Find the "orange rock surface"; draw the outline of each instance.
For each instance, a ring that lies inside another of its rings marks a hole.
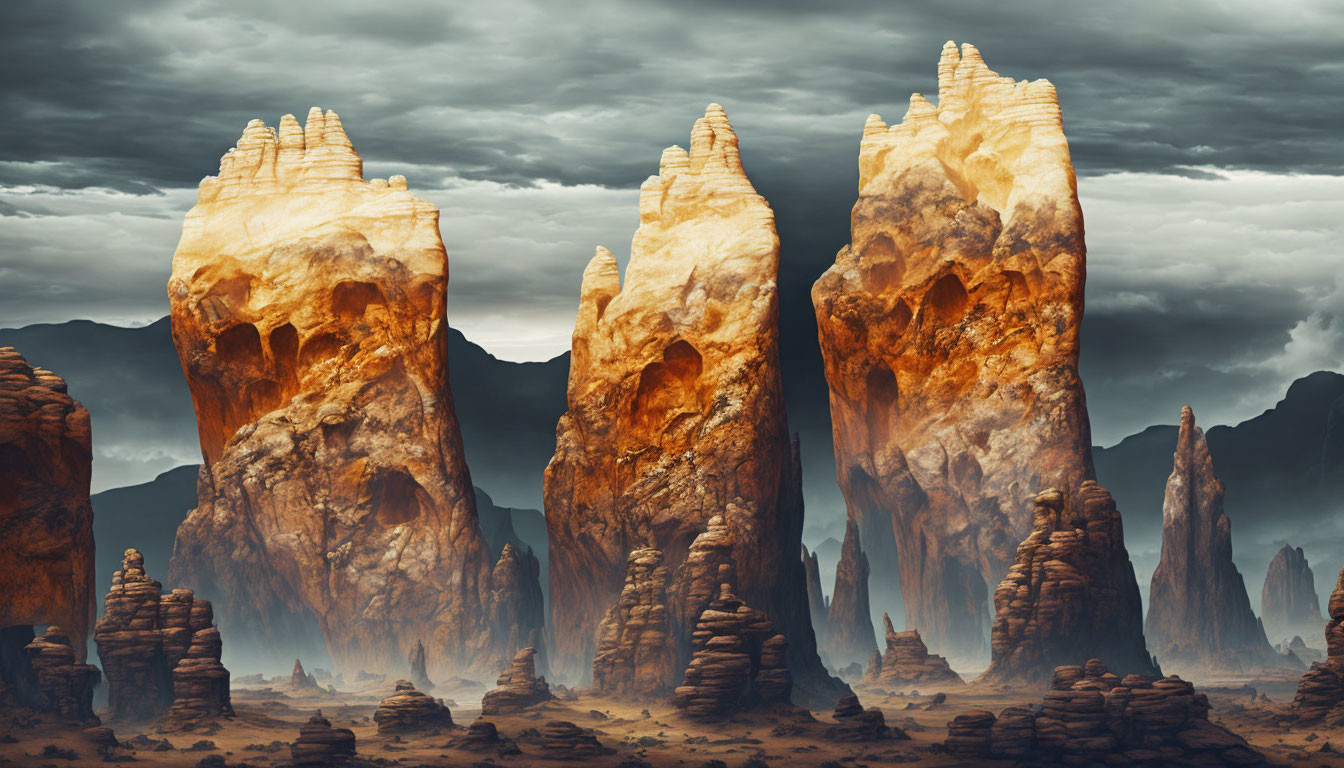
[[[92,455],[89,412],[68,394],[65,380],[50,371],[30,365],[13,347],[0,348],[0,561],[5,565],[0,570],[0,629],[23,626],[56,624],[65,629],[78,663],[85,659],[87,638],[94,616],[94,562],[93,513],[89,497]],[[17,641],[23,643],[33,639],[30,632]],[[13,652],[22,655],[22,644]]]
[[[975,47],[946,44],[938,68],[938,106],[915,94],[901,123],[888,127],[876,114],[867,118],[859,153],[859,197],[851,215],[851,241],[812,288],[830,397],[839,481],[874,568],[874,581],[901,580],[908,627],[917,627],[934,650],[982,656],[989,627],[989,597],[1031,527],[1031,495],[1047,486],[1075,489],[1093,476],[1088,419],[1077,366],[1085,271],[1083,220],[1054,87],[1045,80],[1015,82],[989,71]]]
[[[493,652],[488,617],[491,565],[478,525],[445,368],[447,257],[439,235],[437,209],[407,191],[405,178],[363,180],[361,162],[335,113],[312,109],[304,127],[287,114],[276,131],[254,119],[221,162],[219,175],[202,181],[198,203],[187,215],[168,287],[174,338],[195,403],[203,457],[198,505],[179,529],[170,578],[215,601],[224,631],[279,647],[315,618],[338,669],[399,669],[418,638],[427,646],[431,675],[490,662],[513,651]]]
[[[723,516],[737,572],[737,591],[743,600],[768,613],[790,642],[790,666],[799,679],[825,679],[812,637],[800,551],[802,508],[782,398],[778,354],[778,242],[771,208],[754,190],[740,163],[737,138],[722,108],[712,104],[693,129],[689,151],[673,146],[663,152],[658,172],[640,188],[640,218],[623,284],[615,259],[602,247],[584,272],[568,385],[569,410],[558,423],[556,452],[545,474],[545,507],[551,542],[550,566],[553,630],[552,670],[563,679],[578,680],[590,669],[597,627],[622,590],[628,553],[643,546],[660,549],[673,576],[668,593],[681,592],[682,566],[692,542],[714,516]],[[675,639],[684,654],[701,606],[685,606],[671,617]]]

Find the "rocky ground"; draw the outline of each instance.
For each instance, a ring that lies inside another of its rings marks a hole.
[[[234,687],[235,717],[200,731],[162,733],[151,723],[103,722],[114,729],[120,747],[99,747],[76,726],[0,710],[0,765],[29,766],[135,765],[140,766],[279,766],[293,764],[289,745],[318,708],[334,727],[349,728],[357,736],[357,764],[388,766],[520,766],[564,764],[591,766],[774,766],[955,766],[969,763],[942,750],[948,722],[959,713],[1040,702],[1041,691],[998,690],[975,686],[890,693],[862,686],[857,690],[865,707],[880,707],[889,726],[910,738],[858,743],[828,740],[827,733],[835,724],[830,712],[757,712],[706,725],[683,717],[667,702],[651,705],[589,695],[553,700],[518,713],[486,717],[496,728],[495,740],[481,727],[468,731],[479,715],[479,689],[434,690],[451,707],[455,728],[418,735],[380,735],[373,716],[381,699],[393,692],[391,680],[358,690],[335,693],[290,693],[272,688]],[[1278,719],[1291,701],[1297,678],[1272,680],[1197,680],[1213,706],[1210,719],[1243,736],[1277,765],[1344,766],[1344,729],[1281,726]],[[976,760],[977,764],[1010,766],[1011,761]]]

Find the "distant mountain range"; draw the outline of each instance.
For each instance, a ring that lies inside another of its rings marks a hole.
[[[194,465],[199,460],[194,413],[165,319],[143,327],[124,328],[83,321],[0,330],[0,346],[15,346],[33,363],[58,372],[93,415],[95,488],[99,550],[98,568],[103,590],[126,545],[144,548],[152,569],[165,568],[176,523],[194,502]],[[1253,595],[1257,595],[1270,559],[1283,542],[1303,547],[1316,574],[1318,592],[1327,595],[1344,554],[1344,375],[1319,371],[1294,382],[1278,405],[1243,423],[1206,429],[1216,468],[1227,488],[1226,510],[1232,522],[1235,558]],[[566,408],[568,353],[538,364],[501,361],[450,328],[448,339],[450,382],[470,470],[481,503],[483,528],[490,524],[490,510],[516,509],[508,516],[513,532],[545,561],[545,523],[540,513],[543,471],[553,452],[555,424]],[[1098,480],[1114,494],[1125,521],[1127,542],[1144,594],[1159,554],[1162,500],[1178,427],[1153,425],[1109,448],[1094,448]],[[843,503],[834,484],[824,395],[793,388],[790,420],[816,457],[804,470],[810,531],[825,531],[832,518],[843,520]],[[832,573],[835,554],[821,553]],[[158,567],[152,550],[165,553]]]

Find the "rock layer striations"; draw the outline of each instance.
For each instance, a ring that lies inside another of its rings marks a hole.
[[[1159,661],[1174,666],[1238,671],[1274,663],[1277,658],[1251,606],[1244,582],[1232,558],[1231,522],[1223,511],[1223,483],[1216,475],[1204,432],[1196,425],[1192,410],[1187,405],[1182,412],[1172,471],[1167,481],[1163,509],[1162,553],[1151,583],[1145,632]]]
[[[722,108],[712,104],[693,129],[689,151],[674,146],[663,151],[659,171],[641,186],[640,217],[623,283],[613,256],[601,247],[585,270],[572,346],[567,412],[558,423],[556,452],[546,471],[545,503],[551,546],[549,557],[554,654],[552,668],[566,679],[586,677],[593,659],[598,626],[622,590],[629,552],[645,546],[660,549],[673,579],[669,593],[681,592],[687,550],[713,517],[722,517],[742,599],[770,615],[789,640],[794,673],[819,687],[830,684],[816,655],[801,558],[802,507],[795,452],[789,438],[780,380],[777,281],[779,244],[770,207],[751,185],[740,163],[737,138]],[[671,618],[675,645],[683,654],[699,613],[688,604],[675,604]]]
[[[1084,227],[1055,88],[1046,80],[1016,82],[989,71],[974,46],[946,44],[938,68],[938,105],[915,93],[901,123],[888,127],[876,114],[867,118],[859,153],[859,197],[851,214],[851,241],[811,289],[830,396],[839,483],[881,584],[900,580],[908,627],[918,627],[935,650],[982,656],[989,627],[989,591],[1006,573],[1016,546],[1032,529],[1031,495],[1049,486],[1064,489],[1066,507],[1076,508],[1072,492],[1093,475],[1088,417],[1077,366],[1085,271]]]
[[[173,336],[194,400],[204,464],[199,479],[199,505],[180,527],[170,577],[218,600],[225,629],[258,638],[286,659],[317,625],[338,668],[400,670],[412,643],[423,639],[431,665],[482,668],[517,649],[496,649],[491,622],[491,563],[479,527],[448,385],[445,356],[447,262],[434,206],[408,192],[404,177],[363,180],[361,162],[335,113],[312,109],[304,126],[287,114],[276,131],[254,119],[220,164],[219,175],[201,181],[198,204],[186,216],[168,287]]]
[[[32,625],[57,625],[65,629],[78,662],[85,660],[86,640],[94,618],[94,556],[93,513],[89,498],[92,456],[89,412],[68,394],[66,381],[52,372],[30,365],[13,347],[0,348],[0,561],[5,564],[0,570],[0,631],[15,638],[13,646],[0,651],[5,658],[21,659],[23,645],[33,639]],[[0,667],[0,686],[10,676]]]

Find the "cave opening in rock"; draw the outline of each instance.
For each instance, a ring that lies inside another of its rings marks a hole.
[[[426,492],[410,475],[402,471],[393,471],[377,481],[372,500],[376,510],[375,517],[381,525],[389,527],[407,523],[419,518],[422,508],[428,506],[430,501]]]
[[[332,307],[336,315],[346,318],[353,318],[362,316],[370,304],[386,305],[386,299],[381,289],[375,283],[360,281],[342,281],[335,286],[332,293]]]
[[[256,326],[250,323],[241,323],[224,330],[216,339],[216,354],[223,363],[253,363],[260,362],[262,358],[262,350],[260,334]]]
[[[965,313],[969,298],[964,285],[956,274],[950,273],[938,279],[927,292],[922,303],[922,313],[939,319],[947,323],[953,323],[959,321]]]
[[[649,427],[660,424],[672,415],[693,408],[698,410],[697,386],[703,365],[702,357],[695,347],[684,340],[678,340],[665,349],[662,361],[650,363],[642,370],[633,405],[633,413],[636,423]]]

